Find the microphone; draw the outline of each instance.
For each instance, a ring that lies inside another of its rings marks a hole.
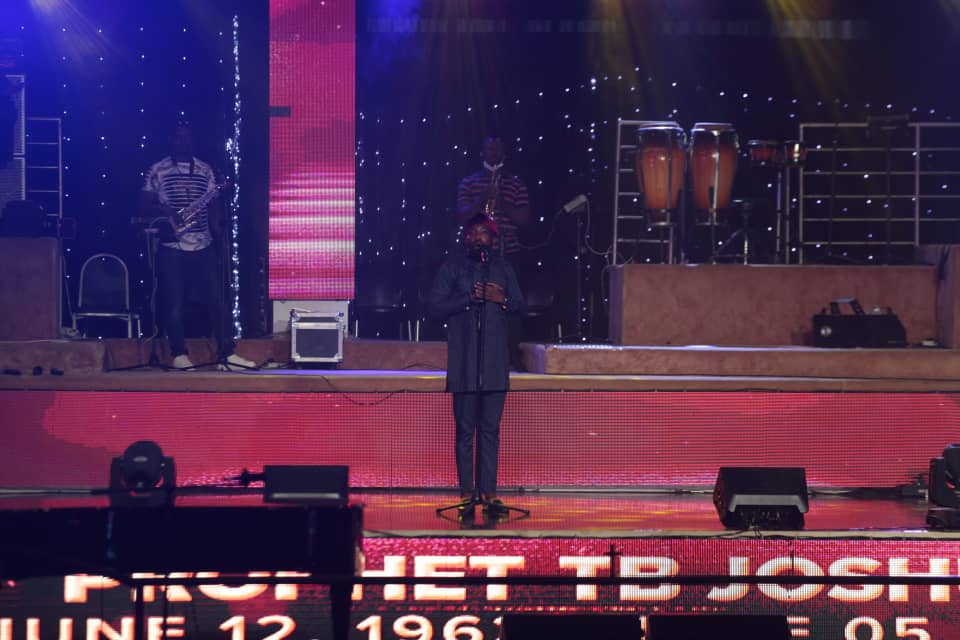
[[[563,213],[570,213],[587,204],[588,200],[587,196],[585,194],[581,194],[568,201],[562,208]]]
[[[481,247],[479,250],[480,263],[484,264],[488,262],[488,249],[485,247]]]

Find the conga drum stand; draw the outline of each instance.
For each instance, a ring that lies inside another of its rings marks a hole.
[[[637,129],[638,144],[634,160],[634,167],[640,189],[647,233],[656,228],[660,262],[674,263],[675,237],[675,214],[678,210],[683,189],[686,166],[686,140],[684,131],[675,121],[648,122]]]
[[[720,140],[719,131],[715,130],[711,130],[714,140],[714,175],[713,186],[709,188],[710,192],[710,202],[711,206],[708,212],[708,219],[710,230],[711,256],[711,262],[715,264],[720,250],[717,246],[716,235],[716,230],[718,222],[717,214],[718,206],[718,199],[720,172]]]
[[[658,233],[658,241],[660,252],[660,259],[661,263],[670,264],[674,264],[675,230],[675,223],[673,217],[672,212],[668,210],[662,210],[657,212],[660,217],[660,221],[651,224],[650,227],[655,228]],[[666,244],[666,250],[663,249]]]
[[[803,141],[793,140],[784,141],[783,157],[784,169],[786,177],[786,182],[784,203],[786,227],[786,264],[790,264],[793,259],[792,252],[798,246],[791,238],[791,234],[796,231],[797,241],[802,240],[802,235],[798,220],[793,215],[793,204],[791,196],[791,171],[796,168],[799,185],[801,170],[805,163],[806,149]],[[800,261],[802,255],[797,255],[796,261]]]

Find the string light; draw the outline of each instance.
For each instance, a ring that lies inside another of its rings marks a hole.
[[[231,161],[235,180],[231,192],[231,206],[229,207],[231,232],[230,259],[231,268],[230,272],[231,312],[234,328],[234,338],[242,338],[243,330],[240,317],[240,282],[239,223],[238,216],[240,192],[242,109],[240,92],[239,33],[239,16],[235,14],[232,18],[233,87],[233,137],[227,141],[226,152]]]

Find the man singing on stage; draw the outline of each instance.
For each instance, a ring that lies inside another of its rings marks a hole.
[[[432,315],[446,321],[448,337],[447,390],[453,394],[453,410],[456,424],[455,453],[461,497],[460,510],[472,507],[478,497],[482,502],[485,514],[496,518],[507,510],[496,495],[500,421],[509,384],[509,352],[507,314],[521,312],[526,306],[513,269],[503,258],[493,252],[493,239],[498,234],[496,222],[481,213],[465,222],[463,240],[465,253],[453,256],[442,265],[433,283],[428,302]],[[474,471],[474,438],[476,434],[476,475]]]

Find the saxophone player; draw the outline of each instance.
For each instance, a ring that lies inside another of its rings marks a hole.
[[[222,225],[223,210],[220,198],[212,198],[182,231],[161,244],[156,257],[156,273],[159,297],[157,312],[158,319],[168,340],[173,369],[192,370],[195,365],[188,356],[185,338],[184,311],[189,289],[193,290],[204,304],[211,330],[217,342],[217,361],[221,369],[229,369],[231,365],[242,368],[252,368],[257,364],[236,354],[232,328],[224,295],[223,271],[213,235]],[[215,174],[211,165],[196,157],[193,131],[188,123],[180,122],[173,131],[170,154],[149,167],[141,193],[139,207],[142,217],[168,218],[172,212],[203,200],[205,195],[216,188]]]
[[[531,216],[527,187],[520,179],[504,170],[505,151],[503,141],[497,137],[487,137],[482,144],[483,169],[466,177],[459,184],[457,195],[457,220],[461,225],[481,212],[494,219],[500,234],[494,238],[494,250],[513,262],[523,252],[518,235],[530,224]]]
[[[483,140],[481,151],[483,165],[482,169],[462,179],[458,186],[456,214],[458,222],[462,225],[479,214],[485,214],[493,220],[498,231],[492,238],[492,250],[502,256],[514,270],[521,291],[526,291],[529,278],[534,262],[532,254],[520,243],[520,232],[525,231],[532,221],[527,186],[516,176],[504,170],[505,152],[504,142],[498,137],[490,136]],[[513,314],[508,318],[511,367],[517,370],[523,370],[522,358],[519,347],[522,337],[522,323],[519,314]]]

